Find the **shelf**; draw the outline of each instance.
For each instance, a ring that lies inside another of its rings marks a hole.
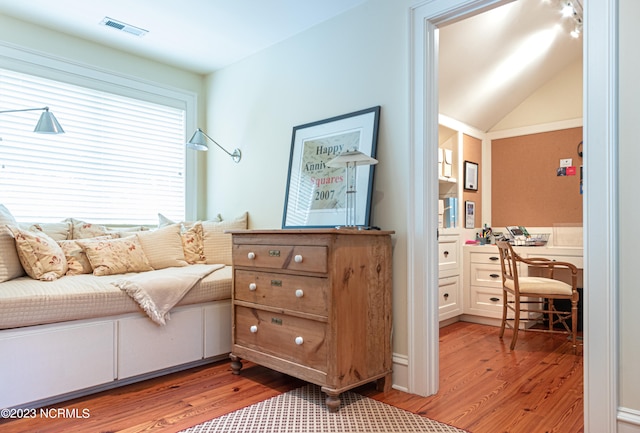
[[[450,177],[446,177],[440,176],[439,178],[439,182],[453,183],[457,183],[457,179],[455,178]]]

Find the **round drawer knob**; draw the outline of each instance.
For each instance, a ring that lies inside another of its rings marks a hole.
[[[295,338],[295,341],[296,345],[302,345],[304,341],[303,338],[304,337],[299,336]]]
[[[447,300],[449,296],[449,295],[448,293],[444,293],[443,296],[445,300]]]
[[[249,285],[249,289],[250,291],[254,291],[258,288],[257,287],[256,283],[250,283]]]
[[[249,252],[247,255],[248,259],[250,260],[254,260],[256,256],[254,252]]]
[[[299,298],[303,297],[304,295],[304,293],[302,289],[297,289],[295,292],[295,296]]]
[[[302,255],[295,255],[294,260],[296,263],[300,263],[304,260],[303,259]]]
[[[250,332],[253,333],[257,333],[258,329],[259,328],[255,325],[252,325],[250,328]]]
[[[445,258],[447,258],[449,254],[449,253],[448,251],[444,251],[443,254]]]

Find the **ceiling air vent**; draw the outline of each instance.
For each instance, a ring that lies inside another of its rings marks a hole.
[[[148,31],[141,28],[130,25],[113,19],[108,17],[105,17],[100,24],[140,37],[141,37],[148,33]]]

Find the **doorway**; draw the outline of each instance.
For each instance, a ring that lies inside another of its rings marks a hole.
[[[617,16],[617,4],[605,0],[589,0],[589,20],[585,22],[585,67],[584,123],[589,126],[585,132],[585,238],[589,240],[585,245],[585,431],[616,431],[617,374],[616,309],[615,272],[617,257],[616,155],[617,121],[617,74],[617,31],[614,23]],[[438,112],[437,93],[438,27],[507,3],[503,0],[431,0],[411,8],[410,84],[412,93],[410,120],[411,154],[409,204],[408,304],[409,346],[408,384],[410,392],[421,395],[436,394],[438,386],[438,375],[437,256],[437,164],[437,126]],[[598,142],[601,146],[588,146]]]

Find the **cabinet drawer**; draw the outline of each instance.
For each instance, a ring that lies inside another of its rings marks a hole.
[[[264,305],[314,314],[325,316],[328,314],[328,279],[321,277],[299,276],[293,275],[241,270],[235,270],[234,299]]]
[[[495,251],[491,252],[475,252],[470,254],[471,260],[472,263],[476,263],[493,264],[500,266],[500,256],[497,247],[495,247]]]
[[[457,238],[448,239],[444,236],[440,238],[438,245],[439,261],[439,271],[448,270],[457,270],[458,266],[458,242]]]
[[[321,322],[264,311],[257,309],[235,306],[235,314],[234,343],[252,349],[325,372],[327,368],[327,350],[326,346],[327,332],[327,325]]]
[[[328,268],[327,261],[327,247],[323,246],[303,246],[281,245],[234,245],[233,252],[233,260],[234,266],[249,267],[272,269],[282,269],[294,271],[302,271],[309,272],[326,273]]]
[[[453,305],[457,305],[458,301],[458,277],[452,277],[450,278],[443,278],[439,280],[439,308],[442,309]]]
[[[501,270],[499,266],[494,266],[483,264],[478,264],[472,263],[470,267],[471,272],[470,281],[472,285],[476,285],[488,287],[502,288],[502,281]]]
[[[471,297],[472,307],[483,310],[497,312],[501,314],[503,302],[503,294],[501,290],[496,290],[480,287],[471,287]]]

